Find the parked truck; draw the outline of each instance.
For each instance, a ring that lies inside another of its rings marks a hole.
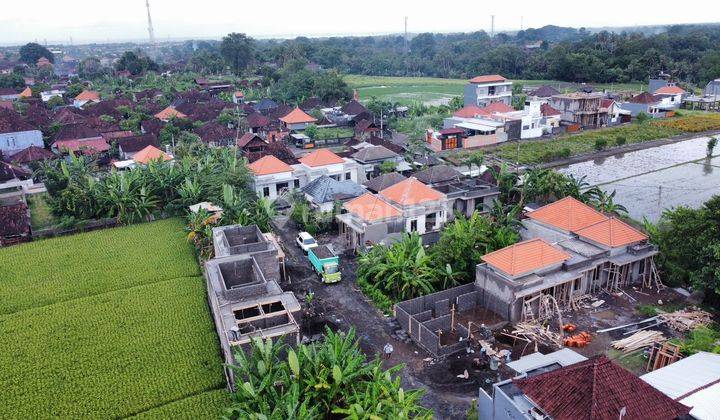
[[[325,245],[321,245],[308,250],[308,258],[312,266],[316,272],[321,278],[324,283],[335,283],[341,281],[341,273],[339,269],[339,257],[333,253],[329,247]]]

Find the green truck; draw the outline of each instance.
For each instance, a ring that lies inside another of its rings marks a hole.
[[[320,245],[308,250],[308,258],[312,266],[316,272],[321,278],[323,283],[335,283],[341,281],[341,273],[339,269],[339,257],[333,253],[331,249],[324,245]]]

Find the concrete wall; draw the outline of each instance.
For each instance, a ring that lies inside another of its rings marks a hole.
[[[7,133],[0,133],[0,151],[7,155],[11,155],[27,148],[31,146],[44,147],[43,139],[41,131],[37,130],[30,130],[32,131],[27,131]]]

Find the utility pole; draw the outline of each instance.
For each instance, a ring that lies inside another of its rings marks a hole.
[[[662,185],[659,185],[658,188],[658,214],[661,214],[662,212],[662,206],[661,202],[662,198]]]
[[[148,31],[150,44],[153,48],[155,45],[155,41],[154,30],[151,18],[150,8],[149,4],[149,0],[146,0],[147,17],[148,25]]]

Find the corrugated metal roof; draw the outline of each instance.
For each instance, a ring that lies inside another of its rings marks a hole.
[[[527,372],[539,368],[556,363],[562,366],[566,366],[587,360],[587,358],[567,348],[563,348],[563,349],[547,354],[536,352],[521,358],[515,361],[508,363],[507,366],[519,373]]]

